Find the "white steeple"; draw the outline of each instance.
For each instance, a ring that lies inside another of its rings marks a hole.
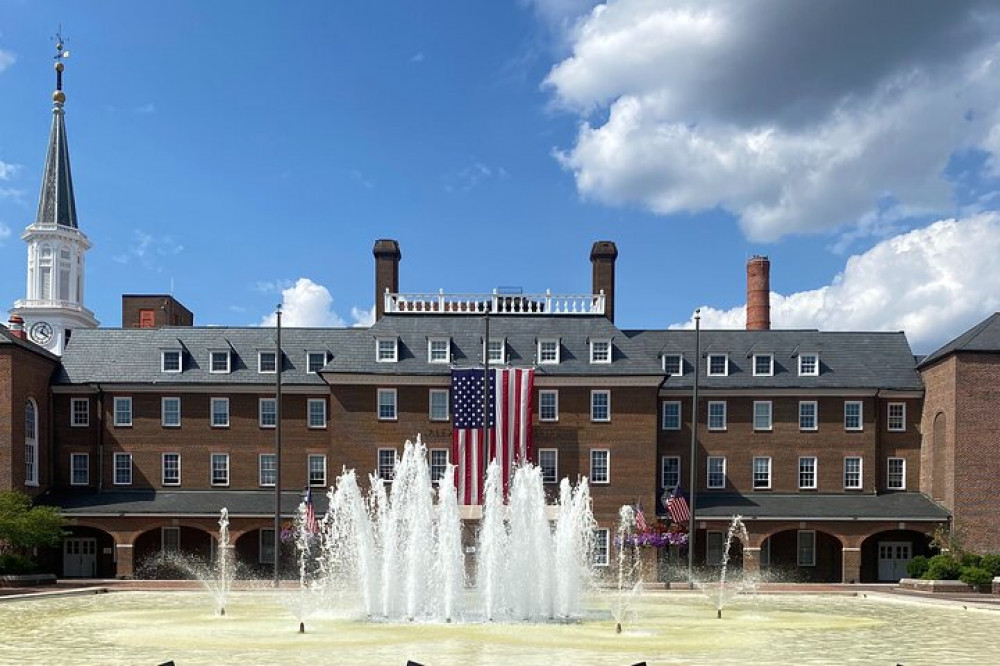
[[[61,354],[74,328],[94,328],[99,324],[91,311],[84,307],[85,253],[92,245],[78,227],[63,109],[66,97],[62,89],[63,58],[70,54],[63,50],[63,39],[58,35],[55,67],[57,79],[56,90],[53,94],[53,119],[36,221],[25,229],[22,238],[27,244],[27,286],[25,299],[16,301],[11,313],[23,317],[28,338],[56,354]]]

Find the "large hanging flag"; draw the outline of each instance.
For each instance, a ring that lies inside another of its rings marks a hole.
[[[319,532],[319,527],[315,512],[315,508],[313,502],[311,488],[306,488],[304,500],[306,510],[305,523],[305,529],[310,534],[315,534]]]
[[[679,485],[673,489],[673,491],[666,498],[664,503],[673,523],[686,523],[691,518],[689,506],[686,498]]]
[[[506,495],[508,481],[516,464],[523,460],[530,460],[532,455],[532,415],[533,369],[509,368],[490,371],[490,401],[487,409],[490,449],[486,451],[483,431],[484,409],[484,369],[452,369],[451,401],[453,414],[453,460],[456,466],[456,486],[461,504],[474,505],[482,503],[484,478],[487,461],[494,459],[501,465]]]

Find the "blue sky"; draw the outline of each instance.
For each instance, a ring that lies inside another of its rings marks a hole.
[[[992,268],[1000,243],[1000,218],[995,214],[1000,133],[997,11],[988,3],[826,3],[740,2],[529,0],[502,2],[39,2],[0,0],[0,302],[10,305],[24,294],[25,249],[18,234],[33,221],[50,122],[53,46],[49,39],[61,22],[67,40],[66,115],[81,228],[95,245],[88,255],[86,303],[106,327],[120,325],[120,294],[170,292],[194,311],[198,324],[255,325],[284,299],[294,325],[352,324],[367,317],[374,299],[372,244],[384,236],[401,241],[401,291],[484,292],[498,286],[520,286],[526,291],[588,292],[591,242],[606,238],[618,243],[616,324],[627,329],[682,325],[702,306],[706,326],[742,327],[746,258],[757,253],[771,256],[775,327],[907,330],[915,352],[928,352],[1000,307],[1000,272]]]

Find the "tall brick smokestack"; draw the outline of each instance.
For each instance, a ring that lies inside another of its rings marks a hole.
[[[770,262],[766,256],[755,255],[747,263],[747,291],[746,330],[770,330]]]
[[[384,314],[385,306],[385,292],[398,293],[399,289],[399,263],[401,259],[401,254],[398,242],[392,239],[380,239],[375,242],[373,252],[375,259],[375,321],[380,320]]]
[[[592,293],[596,295],[603,291],[605,298],[605,314],[610,321],[614,323],[615,263],[618,256],[618,251],[614,242],[610,241],[597,241],[593,244],[590,257],[592,264]]]

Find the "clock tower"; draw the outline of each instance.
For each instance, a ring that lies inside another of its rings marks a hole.
[[[84,306],[85,253],[91,246],[87,236],[79,231],[64,118],[65,95],[62,88],[63,61],[68,55],[61,36],[57,36],[55,63],[56,89],[53,95],[52,123],[37,215],[35,221],[27,227],[21,237],[27,244],[27,298],[16,301],[10,312],[23,318],[26,338],[61,356],[74,328],[95,328],[98,324],[92,312]]]

